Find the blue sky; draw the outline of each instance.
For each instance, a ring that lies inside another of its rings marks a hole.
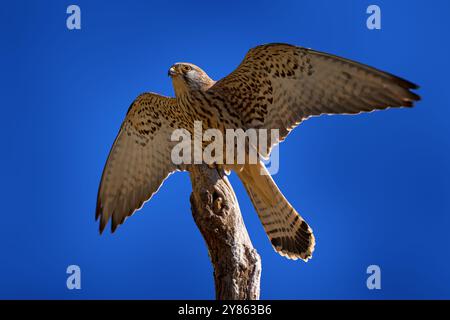
[[[249,48],[262,43],[283,42],[310,47],[366,63],[418,83],[423,100],[413,109],[392,110],[351,117],[341,116],[315,118],[302,123],[280,147],[280,171],[274,178],[285,195],[314,229],[317,241],[314,257],[309,263],[288,261],[274,252],[243,188],[235,175],[231,177],[252,242],[262,257],[261,297],[267,299],[315,299],[450,298],[449,214],[450,206],[450,140],[448,83],[450,47],[448,40],[448,1],[356,1],[222,1],[171,1],[157,3],[148,1],[15,1],[3,3],[0,12],[2,123],[2,217],[0,237],[0,298],[28,298],[89,299],[93,298],[182,299],[214,298],[212,270],[204,242],[192,219],[189,202],[191,188],[187,173],[172,175],[154,198],[113,234],[99,236],[94,214],[98,184],[109,149],[131,101],[141,92],[152,91],[167,95],[174,95],[166,70],[176,61],[187,61],[200,65],[214,80],[225,76],[237,66]],[[66,28],[66,7],[71,4],[79,4],[82,14],[82,30],[70,31]],[[371,4],[379,5],[382,12],[382,30],[371,31],[366,28],[366,7]],[[366,267],[372,264],[380,265],[382,274],[382,290],[366,289]],[[82,290],[66,289],[66,267],[72,264],[80,265],[82,275]]]

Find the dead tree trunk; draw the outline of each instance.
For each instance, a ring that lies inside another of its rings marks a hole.
[[[216,299],[223,300],[259,300],[260,290],[261,261],[259,255],[253,247],[243,221],[235,193],[222,169],[210,168],[206,165],[195,165],[190,168],[190,174],[193,190],[190,199],[193,217],[205,240],[208,248],[210,258],[214,268]]]

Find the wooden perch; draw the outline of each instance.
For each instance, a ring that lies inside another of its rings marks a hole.
[[[190,199],[193,217],[205,240],[208,248],[210,258],[214,268],[214,273],[216,300],[259,300],[260,292],[261,259],[259,255],[253,247],[243,221],[239,206],[234,192],[223,170],[215,168],[211,168],[206,165],[193,165],[190,169],[190,175],[193,189]]]

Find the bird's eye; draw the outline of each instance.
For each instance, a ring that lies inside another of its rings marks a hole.
[[[193,70],[192,69],[192,67],[188,65],[184,65],[183,68],[185,73],[186,72]]]

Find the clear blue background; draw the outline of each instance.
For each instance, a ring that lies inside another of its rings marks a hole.
[[[66,9],[72,2],[56,1],[11,1],[2,3],[0,13],[2,149],[1,153],[0,298],[56,298],[60,299],[95,298],[214,298],[212,269],[204,242],[192,219],[189,202],[190,182],[186,172],[171,176],[157,195],[113,234],[99,235],[94,216],[98,183],[110,147],[131,101],[141,92],[152,91],[172,96],[173,90],[166,72],[173,62],[188,61],[201,65],[215,80],[225,76],[237,66],[250,47],[269,42],[283,42],[310,47],[367,63],[418,83],[423,100],[413,109],[391,110],[352,117],[340,116],[315,118],[301,124],[280,147],[280,171],[274,178],[288,199],[307,219],[315,232],[317,243],[314,259],[307,263],[286,260],[274,252],[242,186],[235,176],[231,176],[252,242],[262,257],[261,297],[266,299],[367,298],[450,298],[449,215],[450,161],[449,29],[450,1],[374,1],[382,8],[382,31],[370,31],[365,26],[369,1],[190,1],[155,3],[148,1],[74,1],[82,10],[82,30],[70,32],[66,27]],[[82,290],[69,291],[66,287],[66,267],[71,264],[80,265],[82,272]],[[382,272],[382,290],[369,291],[366,287],[366,267],[372,264],[380,265]]]

